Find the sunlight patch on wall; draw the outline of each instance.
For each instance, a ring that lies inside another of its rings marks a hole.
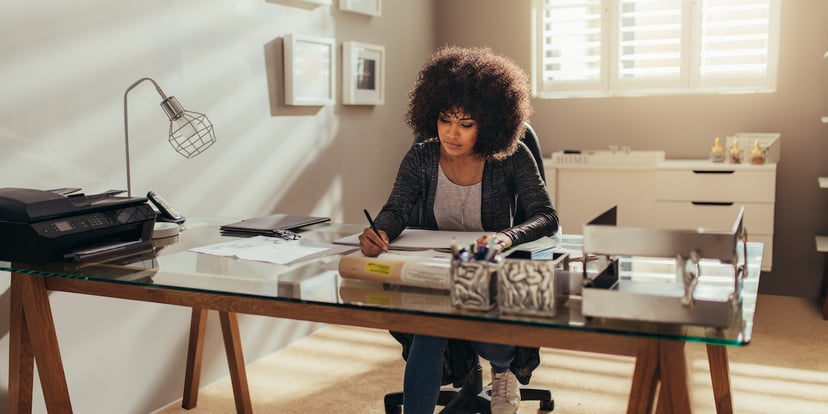
[[[51,18],[54,8],[16,6],[16,13],[26,14],[27,27],[39,27],[25,48],[3,49],[11,54],[0,70],[0,82],[6,98],[0,104],[0,140],[8,159],[0,169],[0,185],[43,189],[67,186],[81,187],[88,192],[127,188],[124,155],[123,95],[128,86],[145,75],[154,78],[168,96],[176,96],[187,110],[205,113],[214,125],[218,142],[204,154],[186,161],[165,143],[169,123],[159,106],[161,99],[149,82],[129,92],[129,127],[133,196],[141,196],[155,189],[186,215],[255,214],[269,211],[285,197],[297,176],[320,182],[320,188],[330,188],[330,163],[320,170],[313,162],[333,141],[339,124],[332,108],[320,108],[318,113],[300,117],[271,115],[267,73],[263,46],[291,31],[332,36],[334,25],[329,8],[322,7],[311,11],[247,0],[232,2],[150,2],[141,5],[109,4],[97,6],[95,14],[78,7],[63,6],[64,19],[56,22]],[[328,193],[311,204],[339,205]],[[194,6],[198,5],[198,18],[192,19]]]
[[[317,204],[313,209],[311,215],[322,215],[330,217],[333,222],[345,222],[342,199],[343,201],[343,184],[341,176],[336,176],[331,180],[330,184],[323,192],[322,196]]]

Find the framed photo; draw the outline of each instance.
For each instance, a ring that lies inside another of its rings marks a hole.
[[[385,77],[385,50],[383,46],[351,41],[345,41],[343,45],[343,103],[354,105],[384,105]]]
[[[284,36],[284,59],[285,101],[286,105],[303,106],[314,106],[334,104],[336,85],[335,77],[336,53],[336,44],[335,39],[294,34],[289,34]]]
[[[339,6],[340,10],[363,14],[375,16],[381,16],[381,4],[382,0],[339,0]]]

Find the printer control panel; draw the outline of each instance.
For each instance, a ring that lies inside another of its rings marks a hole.
[[[74,216],[57,218],[32,224],[36,231],[43,236],[54,237],[75,233],[103,229],[133,222],[142,221],[151,218],[155,213],[147,204],[136,206],[131,206],[119,209],[83,214]]]

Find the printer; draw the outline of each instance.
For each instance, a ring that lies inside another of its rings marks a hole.
[[[113,191],[92,195],[65,195],[58,192],[19,188],[0,188],[0,260],[15,262],[38,263],[60,260],[83,260],[106,256],[110,254],[151,245],[156,213],[144,197],[127,197],[117,196],[123,191]]]

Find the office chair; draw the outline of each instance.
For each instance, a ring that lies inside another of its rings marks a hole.
[[[437,401],[437,406],[443,406],[442,414],[465,413],[472,414],[476,413],[485,414],[490,414],[491,386],[484,387],[482,381],[482,367],[478,360],[467,376],[461,382],[460,387],[444,387],[440,389]],[[519,385],[521,401],[539,401],[539,410],[548,411],[554,410],[554,401],[550,390],[544,387],[525,385]],[[545,175],[540,147],[536,133],[529,123],[525,123],[525,131],[523,139],[536,161],[541,177],[545,182]],[[395,392],[384,395],[385,414],[402,414],[403,392]],[[514,218],[515,223],[523,222],[526,218],[526,214],[520,200],[516,200],[516,206]],[[412,211],[409,222],[414,227],[419,226],[422,206],[420,202]],[[415,136],[415,143],[423,139]]]

